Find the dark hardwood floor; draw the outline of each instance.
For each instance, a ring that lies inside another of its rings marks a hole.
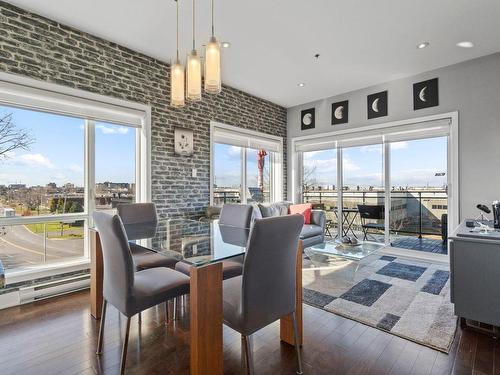
[[[472,374],[500,374],[500,343],[487,336],[467,330],[463,332],[459,329],[450,354],[445,354],[324,311],[305,305],[304,310],[304,345],[302,350],[305,374]],[[93,374],[97,373],[114,374],[118,373],[121,337],[119,313],[113,308],[109,307],[103,354],[99,359],[95,354],[98,325],[89,315],[89,292],[79,292],[72,294],[0,311],[0,374]],[[131,338],[128,351],[127,374],[189,374],[189,323],[188,314],[181,315],[178,320],[165,325],[164,307],[161,305],[144,312],[141,326],[135,316],[131,326]],[[279,342],[279,328],[275,323],[256,334],[253,341],[255,374],[295,374],[295,362],[294,348]],[[240,336],[225,326],[224,331],[224,366],[226,374],[240,374]]]

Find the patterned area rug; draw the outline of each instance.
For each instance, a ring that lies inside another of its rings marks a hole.
[[[359,262],[318,254],[314,254],[304,258],[303,269],[304,302],[331,312],[357,321],[444,352],[448,353],[455,335],[457,324],[457,318],[454,314],[450,298],[449,268],[443,265],[387,256],[373,255]]]

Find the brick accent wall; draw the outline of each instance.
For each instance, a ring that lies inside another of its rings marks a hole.
[[[180,109],[175,109],[169,106],[170,87],[169,66],[162,62],[116,44],[63,25],[0,1],[0,71],[16,74],[126,100],[151,105],[152,112],[152,195],[161,216],[174,216],[181,215],[200,216],[209,202],[209,142],[210,120],[237,126],[283,137],[286,148],[286,109],[280,106],[224,85],[222,94],[215,96],[205,95],[203,101]],[[191,157],[174,156],[173,136],[176,125],[194,129],[195,154]],[[198,178],[191,177],[191,168],[198,168]],[[282,181],[286,181],[286,166]],[[283,158],[286,164],[286,150]]]

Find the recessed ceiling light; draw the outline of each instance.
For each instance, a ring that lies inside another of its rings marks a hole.
[[[305,85],[305,83],[298,83],[299,88],[300,87],[304,87]]]
[[[222,42],[221,44],[223,48],[229,48],[231,44],[229,43],[231,42],[224,41],[226,42]]]
[[[464,41],[460,42],[456,44],[458,47],[465,48],[470,48],[474,47],[474,44],[472,42],[468,41]]]
[[[418,44],[417,47],[419,49],[423,49],[429,46],[430,43],[428,42],[422,42]]]

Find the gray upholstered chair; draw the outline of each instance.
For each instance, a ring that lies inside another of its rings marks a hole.
[[[287,215],[256,220],[251,231],[247,246],[242,275],[224,281],[223,285],[224,317],[224,323],[242,335],[242,347],[245,351],[245,356],[248,372],[252,373],[251,349],[249,341],[252,334],[271,323],[285,316],[292,315],[293,321],[298,369],[296,373],[302,373],[301,359],[297,333],[297,324],[295,315],[296,297],[296,263],[298,242],[304,219],[301,215]]]
[[[118,213],[128,233],[142,233],[143,235],[136,238],[129,236],[129,240],[134,240],[138,238],[153,237],[156,230],[157,220],[156,208],[154,203],[131,203],[129,204],[118,204],[117,209]],[[142,270],[157,267],[163,267],[174,268],[176,263],[181,259],[181,256],[177,257],[158,254],[151,250],[131,242],[130,247],[136,270]],[[152,232],[145,236],[143,232]]]
[[[119,216],[96,211],[93,215],[99,233],[102,246],[104,269],[103,294],[104,301],[102,311],[98,344],[96,354],[101,354],[107,306],[108,302],[117,308],[126,318],[126,329],[123,343],[121,359],[121,374],[124,374],[131,317],[153,306],[185,294],[189,293],[189,277],[177,271],[167,268],[153,268],[135,272],[134,265],[127,236],[122,222]]]
[[[220,214],[219,225],[224,226],[229,226],[242,229],[246,228],[250,228],[252,219],[253,209],[253,205],[231,204],[224,204]],[[241,275],[243,268],[243,256],[239,256],[222,262],[223,268],[223,278],[224,280]],[[189,276],[191,265],[183,262],[180,262],[175,265],[176,270]]]
[[[219,224],[225,225],[229,225],[234,226],[240,228],[250,228],[252,219],[253,209],[253,205],[235,204],[223,204],[220,215]]]

